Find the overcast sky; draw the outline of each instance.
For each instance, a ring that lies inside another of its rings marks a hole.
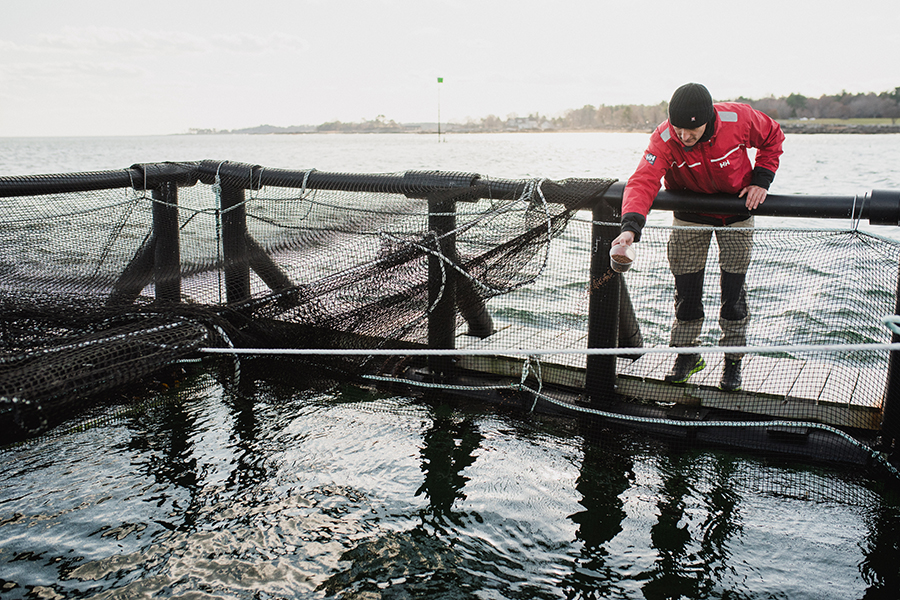
[[[538,112],[551,117],[588,104],[655,104],[668,99],[677,86],[690,80],[705,83],[716,100],[797,93],[812,97],[842,92],[883,92],[900,86],[900,0],[837,2],[778,0],[717,1],[643,0],[556,0],[552,2],[481,0],[146,0],[10,0],[4,3],[0,25],[0,136],[128,135],[182,133],[192,128],[236,129],[264,124],[283,126],[384,118],[409,122],[453,121]]]

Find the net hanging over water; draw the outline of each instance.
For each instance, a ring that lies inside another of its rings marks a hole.
[[[262,357],[331,377],[425,393],[444,393],[639,429],[681,445],[712,444],[836,462],[860,463],[891,454],[894,433],[884,429],[891,370],[892,332],[883,320],[896,312],[900,244],[859,230],[774,228],[734,229],[646,227],[632,267],[622,275],[609,268],[609,243],[618,231],[619,202],[612,179],[508,180],[467,173],[411,172],[374,175],[283,170],[219,161],[141,165],[110,172],[0,178],[0,412],[8,440],[37,434],[81,411],[102,394],[133,384],[168,366],[194,358],[232,366],[229,377],[240,378],[240,363]],[[677,292],[669,256],[686,243],[709,243],[708,259]],[[720,263],[733,243],[747,248],[749,261],[738,282]],[[666,380],[675,361],[696,353],[704,366],[681,381]],[[722,389],[726,358],[741,358],[738,389]],[[698,346],[672,347],[687,326]]]

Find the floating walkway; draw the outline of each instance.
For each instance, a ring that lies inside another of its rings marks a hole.
[[[692,376],[685,385],[667,384],[663,379],[673,360],[673,354],[656,352],[640,355],[635,361],[630,358],[617,358],[616,393],[645,402],[675,403],[687,406],[725,410],[769,417],[815,422],[836,426],[878,430],[881,426],[883,398],[874,396],[870,390],[883,389],[884,385],[857,385],[863,381],[886,381],[886,371],[874,368],[850,368],[821,361],[748,355],[743,360],[743,385],[740,391],[728,392],[717,389],[724,359],[721,353],[705,353],[706,368]],[[462,334],[457,336],[457,348],[461,353],[457,365],[468,370],[505,378],[520,380],[526,359],[521,353],[512,354],[510,348],[586,349],[587,332],[549,331],[508,324],[487,338],[481,339]],[[545,384],[584,389],[585,384],[586,354],[569,353],[543,356],[540,360],[541,379]],[[466,350],[486,351],[496,349],[497,355],[465,355]]]

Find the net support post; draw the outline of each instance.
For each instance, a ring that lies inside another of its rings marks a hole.
[[[221,228],[227,303],[246,301],[251,296],[250,273],[251,268],[273,292],[282,292],[294,286],[290,278],[267,253],[265,249],[252,237],[247,228],[247,214],[245,204],[245,190],[260,190],[263,185],[263,168],[257,165],[227,161],[207,161],[199,162],[197,173],[199,180],[210,185],[220,185],[221,195],[220,204]],[[286,172],[275,170],[279,172],[267,177],[276,185],[304,185],[309,172],[297,173],[299,180]]]
[[[224,184],[221,189],[221,227],[226,295],[226,301],[230,304],[241,302],[249,299],[251,294],[250,285],[250,270],[248,254],[246,212],[244,205],[245,195],[243,189]]]
[[[881,441],[884,449],[889,452],[897,450],[896,444],[900,437],[900,352],[891,350],[889,360],[886,386],[882,410]],[[900,276],[898,277],[895,296],[895,315],[900,315]],[[892,332],[891,343],[900,343],[900,335]]]
[[[619,328],[619,312],[622,276],[611,269],[609,254],[611,243],[619,234],[619,225],[611,222],[614,217],[610,208],[605,202],[598,202],[592,209],[592,232],[590,265],[588,331],[587,348],[610,348],[617,347]],[[591,403],[595,403],[613,399],[615,395],[616,365],[616,355],[588,354],[586,358],[585,391]]]
[[[264,248],[246,231],[245,240],[248,251],[248,262],[250,267],[263,281],[273,292],[280,292],[295,286],[289,277],[266,252]]]
[[[153,277],[157,238],[153,234],[138,250],[135,255],[120,275],[114,285],[107,302],[108,306],[128,305],[133,304],[144,288],[152,282]]]
[[[428,258],[428,301],[431,311],[428,316],[428,348],[433,349],[455,349],[456,293],[455,271],[445,258],[456,256],[456,240],[454,232],[456,228],[456,201],[450,194],[436,193],[428,196],[429,222],[429,230],[435,237],[435,248]],[[440,378],[449,374],[454,361],[452,356],[430,356],[428,360],[429,369],[434,377]]]
[[[627,285],[625,278],[619,276],[620,286],[620,302],[618,316],[618,347],[625,348],[636,348],[643,347],[643,338],[641,330],[635,314],[634,308]],[[638,355],[629,355],[632,360],[637,359]]]
[[[468,335],[483,339],[494,333],[493,321],[485,302],[479,295],[472,281],[465,276],[457,275],[455,289],[458,310],[468,324]]]
[[[179,222],[177,201],[179,184],[184,182],[177,177],[171,176],[168,180],[156,180],[151,190],[153,204],[151,209],[152,221],[151,235],[140,248],[118,278],[107,302],[109,306],[133,304],[145,287],[153,283],[155,287],[155,297],[157,301],[168,302],[179,302],[181,298]],[[146,183],[145,178],[140,181]]]
[[[177,184],[173,181],[161,184],[152,190],[153,206],[152,212],[154,233],[156,240],[154,248],[154,266],[155,296],[157,301],[178,303],[181,297],[179,223],[177,201],[178,197]]]

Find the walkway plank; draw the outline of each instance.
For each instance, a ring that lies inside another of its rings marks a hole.
[[[827,379],[818,397],[818,402],[824,404],[845,405],[849,405],[850,401],[854,394],[859,376],[859,370],[836,365],[832,365]]]
[[[725,392],[718,389],[723,363],[723,355],[698,348],[707,363],[706,368],[692,376],[685,385],[673,385],[663,382],[674,358],[672,353],[649,352],[632,361],[631,355],[617,359],[617,393],[643,401],[684,404],[737,411],[777,418],[801,419],[839,426],[879,429],[885,374],[882,370],[870,368],[852,368],[820,361],[810,361],[747,354],[743,360],[743,387],[738,392]],[[525,364],[525,357],[516,353],[517,349],[561,350],[586,347],[586,332],[570,330],[547,330],[515,325],[502,325],[496,333],[484,339],[461,335],[456,339],[459,350],[497,348],[496,356],[477,356],[461,354],[459,365],[465,368],[519,381]],[[584,354],[548,354],[537,358],[544,383],[578,388],[584,386],[586,358]]]
[[[672,356],[668,354],[658,353],[649,353],[643,355],[626,368],[625,372],[620,372],[619,375],[643,379],[659,373],[668,368],[672,360]]]
[[[831,365],[824,362],[818,362],[806,361],[791,388],[787,393],[787,398],[808,399],[815,400],[817,403],[831,370]]]

